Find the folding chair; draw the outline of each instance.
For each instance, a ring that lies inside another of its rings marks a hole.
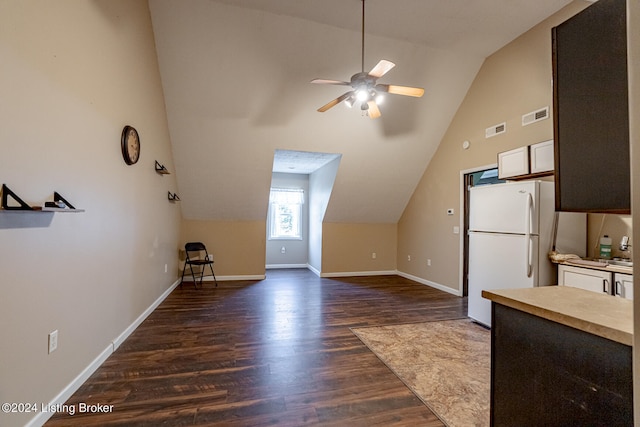
[[[187,266],[189,266],[195,287],[197,288],[196,273],[199,267],[200,271],[200,287],[202,283],[206,266],[209,266],[213,276],[217,288],[218,285],[216,277],[212,267],[214,262],[212,255],[208,253],[204,244],[200,242],[189,242],[185,244],[185,250],[186,256],[180,286],[182,287]],[[193,270],[195,265],[196,271]]]

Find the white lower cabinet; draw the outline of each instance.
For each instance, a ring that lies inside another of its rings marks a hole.
[[[620,273],[614,273],[601,270],[565,265],[558,265],[558,285],[569,286],[583,289],[595,292],[608,294],[627,299],[633,299],[633,275]]]
[[[569,286],[583,289],[601,293],[612,294],[612,273],[605,271],[578,267],[563,265],[559,265],[558,270],[558,285]]]
[[[631,300],[633,299],[633,275],[618,273],[614,273],[614,295],[623,298]]]

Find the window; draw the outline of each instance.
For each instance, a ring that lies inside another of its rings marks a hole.
[[[304,202],[304,193],[302,189],[280,189],[272,188],[270,194],[270,210],[269,233],[269,239],[273,240],[277,239],[302,240],[302,205]]]

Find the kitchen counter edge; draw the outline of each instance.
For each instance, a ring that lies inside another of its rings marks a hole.
[[[574,262],[573,263],[571,259],[562,261],[554,263],[559,264],[570,266],[595,270],[606,271],[616,273],[626,274],[633,275],[633,267],[617,265],[609,264],[605,266],[600,266],[584,264],[579,262]]]
[[[561,324],[627,345],[631,346],[633,341],[633,302],[628,300],[581,289],[564,286],[547,286],[545,287],[488,290],[482,290],[482,297],[503,305]]]

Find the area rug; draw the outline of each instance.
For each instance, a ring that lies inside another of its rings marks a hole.
[[[381,359],[448,427],[471,426],[489,426],[490,378],[490,331],[468,319],[451,320],[389,326],[355,328],[351,329],[367,347]]]

